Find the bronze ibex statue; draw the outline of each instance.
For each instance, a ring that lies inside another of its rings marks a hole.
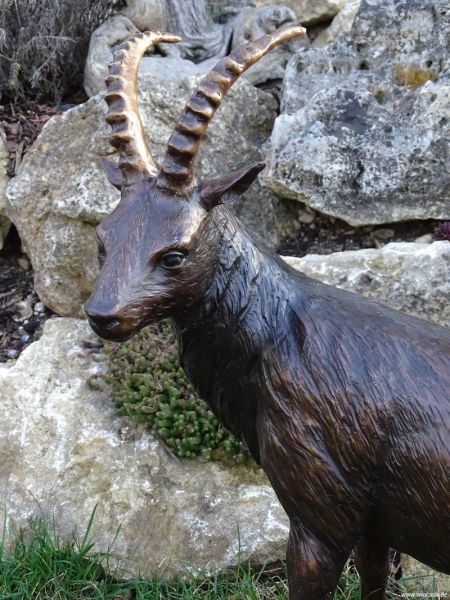
[[[195,387],[224,425],[245,441],[256,462],[265,470],[291,522],[288,549],[289,596],[291,600],[331,600],[342,569],[354,546],[356,564],[362,580],[362,598],[384,599],[388,567],[388,548],[392,546],[443,572],[450,573],[450,335],[447,329],[394,310],[364,298],[310,279],[253,240],[225,205],[246,190],[264,166],[261,162],[211,181],[196,183],[193,167],[200,141],[224,96],[239,75],[279,43],[305,33],[301,26],[280,31],[243,46],[220,61],[199,85],[178,120],[160,169],[153,160],[145,142],[136,99],[137,68],[142,55],[151,44],[178,41],[178,37],[160,33],[145,33],[132,38],[117,50],[106,81],[107,122],[112,126],[111,143],[120,155],[118,166],[105,162],[108,179],[121,190],[121,203],[98,228],[100,275],[85,308],[94,331],[108,340],[125,340],[150,323],[170,316],[178,338],[182,365]]]

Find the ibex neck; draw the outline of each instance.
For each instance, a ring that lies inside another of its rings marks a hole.
[[[217,229],[221,236],[216,272],[209,291],[206,305],[208,314],[204,317],[214,318],[223,323],[231,321],[235,322],[243,317],[245,312],[249,310],[252,306],[260,284],[263,256],[239,222],[228,210],[221,209],[216,218]]]
[[[261,387],[263,362],[263,355],[276,344],[277,336],[286,329],[281,325],[288,312],[289,296],[289,287],[286,283],[287,275],[277,258],[256,245],[237,220],[225,208],[215,210],[208,234],[215,236],[216,252],[212,257],[214,268],[210,285],[204,296],[204,301],[182,320],[178,316],[175,324],[179,345],[181,363],[197,391],[223,423],[236,434],[244,438],[254,457],[258,460],[259,452],[255,426],[258,402],[264,393]]]
[[[195,307],[185,323],[180,324],[182,329],[201,326],[210,329],[219,329],[242,325],[250,312],[264,310],[264,297],[268,290],[262,290],[260,286],[269,285],[271,280],[263,276],[268,269],[269,258],[265,254],[253,241],[239,221],[224,206],[214,210],[215,214],[210,223],[211,235],[215,238],[216,254],[211,258],[216,262],[214,275],[209,288],[200,306]]]

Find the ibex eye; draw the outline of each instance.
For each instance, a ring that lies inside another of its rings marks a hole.
[[[163,268],[168,269],[172,269],[180,267],[184,262],[186,257],[184,253],[180,251],[174,250],[167,252],[160,257],[160,263]]]

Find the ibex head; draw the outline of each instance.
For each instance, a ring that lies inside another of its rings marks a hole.
[[[120,155],[117,167],[109,158],[102,162],[110,182],[121,190],[121,199],[117,208],[97,227],[101,271],[92,294],[85,306],[91,325],[98,334],[106,339],[122,340],[128,338],[145,325],[183,310],[200,300],[213,274],[216,239],[207,225],[214,207],[237,197],[245,191],[264,167],[263,162],[245,167],[225,176],[205,182],[195,182],[193,166],[200,142],[210,121],[228,90],[241,74],[278,44],[305,33],[303,27],[292,27],[263,37],[238,49],[220,61],[201,82],[184,109],[169,140],[166,153],[160,168],[155,164],[146,143],[137,105],[136,82],[139,62],[146,50],[157,43],[180,41],[178,37],[170,34],[149,32],[140,34],[126,42],[115,52],[106,80],[107,92],[105,98],[109,108],[106,119],[113,129],[110,142]]]

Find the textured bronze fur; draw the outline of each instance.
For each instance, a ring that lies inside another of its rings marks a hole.
[[[450,336],[448,329],[401,313],[351,293],[325,285],[296,271],[253,239],[222,202],[237,198],[250,184],[264,165],[258,164],[210,182],[192,185],[188,194],[182,177],[181,194],[168,190],[166,174],[143,173],[131,183],[122,183],[116,167],[107,165],[109,179],[123,189],[120,205],[98,228],[102,269],[86,310],[94,330],[104,338],[123,341],[151,322],[170,316],[178,337],[182,364],[195,387],[223,423],[246,442],[254,458],[263,467],[291,521],[288,550],[289,594],[291,600],[331,600],[342,568],[352,549],[356,546],[356,564],[362,579],[362,598],[383,599],[388,567],[389,545],[441,571],[450,573]],[[273,39],[268,36],[240,51],[244,57],[270,45]]]

